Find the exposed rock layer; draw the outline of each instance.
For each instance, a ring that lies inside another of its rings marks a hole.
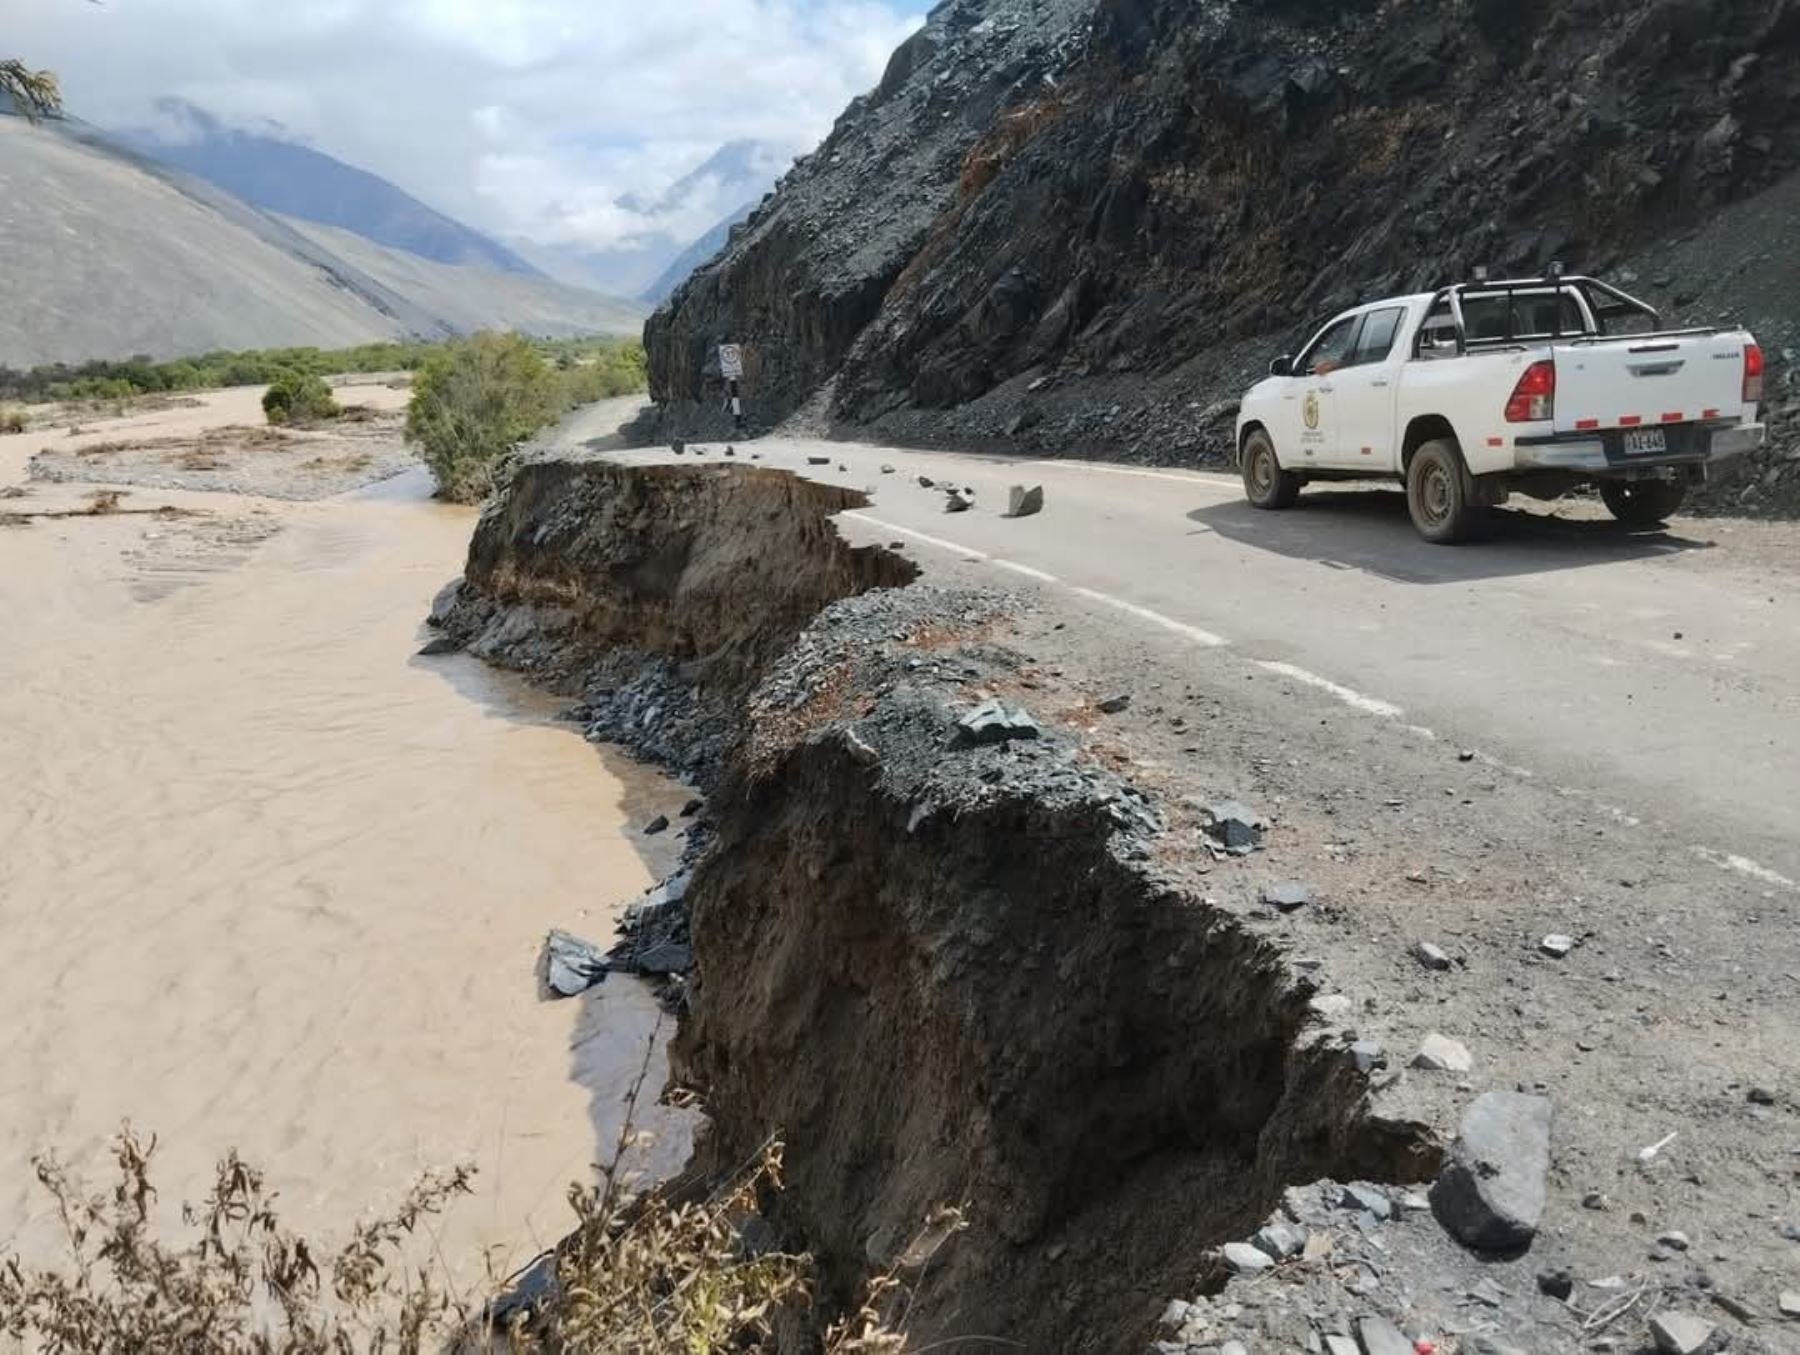
[[[751,412],[766,423],[808,406],[842,428],[877,428],[889,437],[1173,461],[1220,457],[1229,447],[1229,402],[1306,321],[1361,298],[1459,281],[1477,264],[1522,273],[1553,261],[1623,275],[1663,256],[1722,207],[1792,181],[1800,156],[1800,12],[1790,0],[1471,0],[1386,5],[1295,0],[948,0],[895,58],[879,89],[847,110],[826,142],[647,325],[653,394],[676,425],[704,429],[718,418],[707,355],[725,337],[749,345]],[[1739,305],[1776,359],[1800,339],[1800,302],[1782,265],[1783,212],[1740,220],[1747,272],[1625,277],[1684,322]]]

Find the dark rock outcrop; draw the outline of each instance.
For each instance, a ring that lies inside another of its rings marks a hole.
[[[851,105],[821,149],[798,165],[734,240],[648,323],[652,392],[674,422],[705,422],[718,406],[703,370],[711,347],[728,336],[754,354],[745,390],[763,424],[800,409],[903,440],[949,440],[1175,462],[1220,454],[1229,444],[1229,404],[1266,359],[1313,317],[1368,296],[1453,282],[1478,263],[1521,273],[1557,261],[1604,272],[1677,240],[1720,208],[1791,178],[1800,158],[1800,15],[1789,0],[1474,0],[1426,0],[1401,6],[1314,0],[948,0],[895,58],[877,91]],[[1775,352],[1793,341],[1792,297],[1746,286],[1744,312]],[[1706,295],[1661,297],[1674,314]],[[1763,240],[1761,272],[1782,268]]]

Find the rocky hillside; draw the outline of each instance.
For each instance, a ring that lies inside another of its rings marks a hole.
[[[1222,456],[1230,400],[1306,321],[1363,296],[1454,281],[1476,264],[1530,271],[1554,259],[1632,281],[1679,319],[1737,309],[1772,349],[1779,409],[1785,356],[1800,339],[1786,202],[1800,156],[1800,7],[1791,0],[1425,0],[1404,4],[1273,0],[948,0],[895,56],[879,88],[848,108],[824,145],[787,175],[774,198],[649,323],[653,394],[676,426],[701,427],[716,406],[704,372],[708,349],[726,336],[752,346],[752,408],[767,423],[805,407],[835,424],[903,439],[972,441],[1037,453],[1073,450],[1165,463]],[[1729,208],[1733,234],[1676,273],[1661,264]]]

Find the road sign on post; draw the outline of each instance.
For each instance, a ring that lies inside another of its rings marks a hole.
[[[727,381],[741,380],[744,373],[742,347],[736,344],[725,344],[720,346],[718,352],[721,377]]]

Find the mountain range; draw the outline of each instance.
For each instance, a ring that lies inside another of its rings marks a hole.
[[[657,194],[625,193],[611,203],[633,226],[627,233],[605,248],[515,240],[508,242],[532,264],[560,280],[657,304],[726,242],[731,227],[747,218],[754,206],[766,196],[793,161],[793,150],[762,141],[740,140],[725,143],[694,168]],[[566,234],[579,239],[579,218],[569,221]]]
[[[32,124],[0,112],[0,276],[6,280],[6,304],[0,308],[0,365],[18,367],[145,354],[164,357],[214,350],[297,345],[344,346],[386,338],[436,338],[483,328],[513,328],[548,336],[636,333],[644,307],[524,271],[438,260],[260,207],[73,118]]]
[[[260,131],[227,126],[207,112],[183,100],[168,98],[158,101],[154,124],[117,133],[125,144],[162,163],[187,172],[268,211],[353,232],[373,242],[443,264],[489,268],[529,276],[542,274],[514,251],[425,204],[386,180],[291,139],[273,123]]]

